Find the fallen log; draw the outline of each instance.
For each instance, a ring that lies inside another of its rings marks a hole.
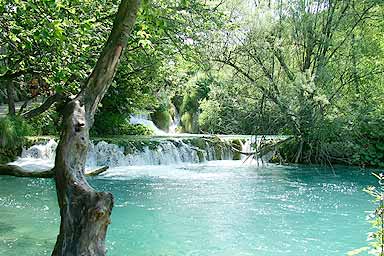
[[[96,176],[106,171],[106,169],[107,171],[109,167],[107,166],[106,166],[96,169],[88,171],[85,171],[85,175],[88,176]]]
[[[29,171],[24,169],[19,166],[15,165],[0,165],[0,175],[14,176],[17,177],[24,177],[43,178],[53,178],[54,176],[54,171],[53,169],[38,171]]]
[[[26,170],[20,167],[21,166],[14,165],[0,164],[0,176],[11,176],[20,177],[41,178],[54,178],[55,174],[54,169],[45,170],[37,171],[32,171]],[[87,176],[96,176],[108,170],[109,166],[103,166],[103,167],[85,172],[86,177]]]

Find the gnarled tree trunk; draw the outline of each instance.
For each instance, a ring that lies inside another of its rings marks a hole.
[[[109,193],[96,191],[89,185],[84,176],[84,170],[89,140],[89,130],[93,124],[94,115],[97,107],[111,83],[116,71],[121,56],[127,44],[128,37],[134,25],[140,2],[139,0],[121,0],[111,33],[93,71],[86,82],[84,89],[72,100],[66,105],[63,115],[63,129],[57,149],[55,162],[56,186],[61,218],[60,232],[52,255],[69,256],[91,256],[105,255],[106,251],[104,242],[113,204],[113,196]]]

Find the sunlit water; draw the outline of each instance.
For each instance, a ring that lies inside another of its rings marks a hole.
[[[122,167],[110,170],[104,177],[99,177],[91,180],[92,185],[101,190],[111,191],[115,197],[115,206],[107,239],[108,255],[123,256],[161,256],[186,255],[195,256],[228,255],[233,256],[254,255],[258,256],[345,255],[348,251],[366,245],[366,234],[370,228],[365,219],[367,212],[373,208],[369,196],[362,192],[363,187],[376,183],[369,172],[348,168],[337,168],[335,170],[320,168],[287,167],[272,165],[263,168],[253,165],[242,165],[240,161],[219,161],[203,164],[176,166],[160,166]],[[58,229],[59,218],[53,181],[49,180],[5,177],[0,177],[0,255],[14,256],[49,255],[54,244]]]

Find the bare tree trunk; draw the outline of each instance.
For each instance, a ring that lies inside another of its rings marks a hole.
[[[56,186],[61,218],[60,232],[52,255],[69,256],[94,256],[105,255],[106,251],[105,244],[105,237],[113,205],[113,196],[109,193],[96,191],[89,185],[84,176],[84,170],[89,140],[89,130],[93,124],[94,115],[98,105],[109,87],[115,74],[121,56],[127,44],[128,38],[135,22],[140,0],[121,0],[111,33],[93,71],[89,77],[83,90],[71,101],[66,105],[63,115],[63,128],[55,159]]]
[[[5,81],[6,83],[7,96],[8,106],[8,114],[12,116],[14,116],[16,112],[15,101],[15,97],[16,97],[14,85],[12,80],[7,80]]]

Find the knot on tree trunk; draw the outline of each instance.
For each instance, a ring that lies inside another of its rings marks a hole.
[[[110,220],[110,216],[114,201],[113,202],[113,197],[111,193],[101,192],[97,192],[96,195],[96,204],[94,208],[90,209],[90,215],[93,219],[94,222],[100,221],[104,219],[106,225],[107,223],[107,225],[111,222]]]

